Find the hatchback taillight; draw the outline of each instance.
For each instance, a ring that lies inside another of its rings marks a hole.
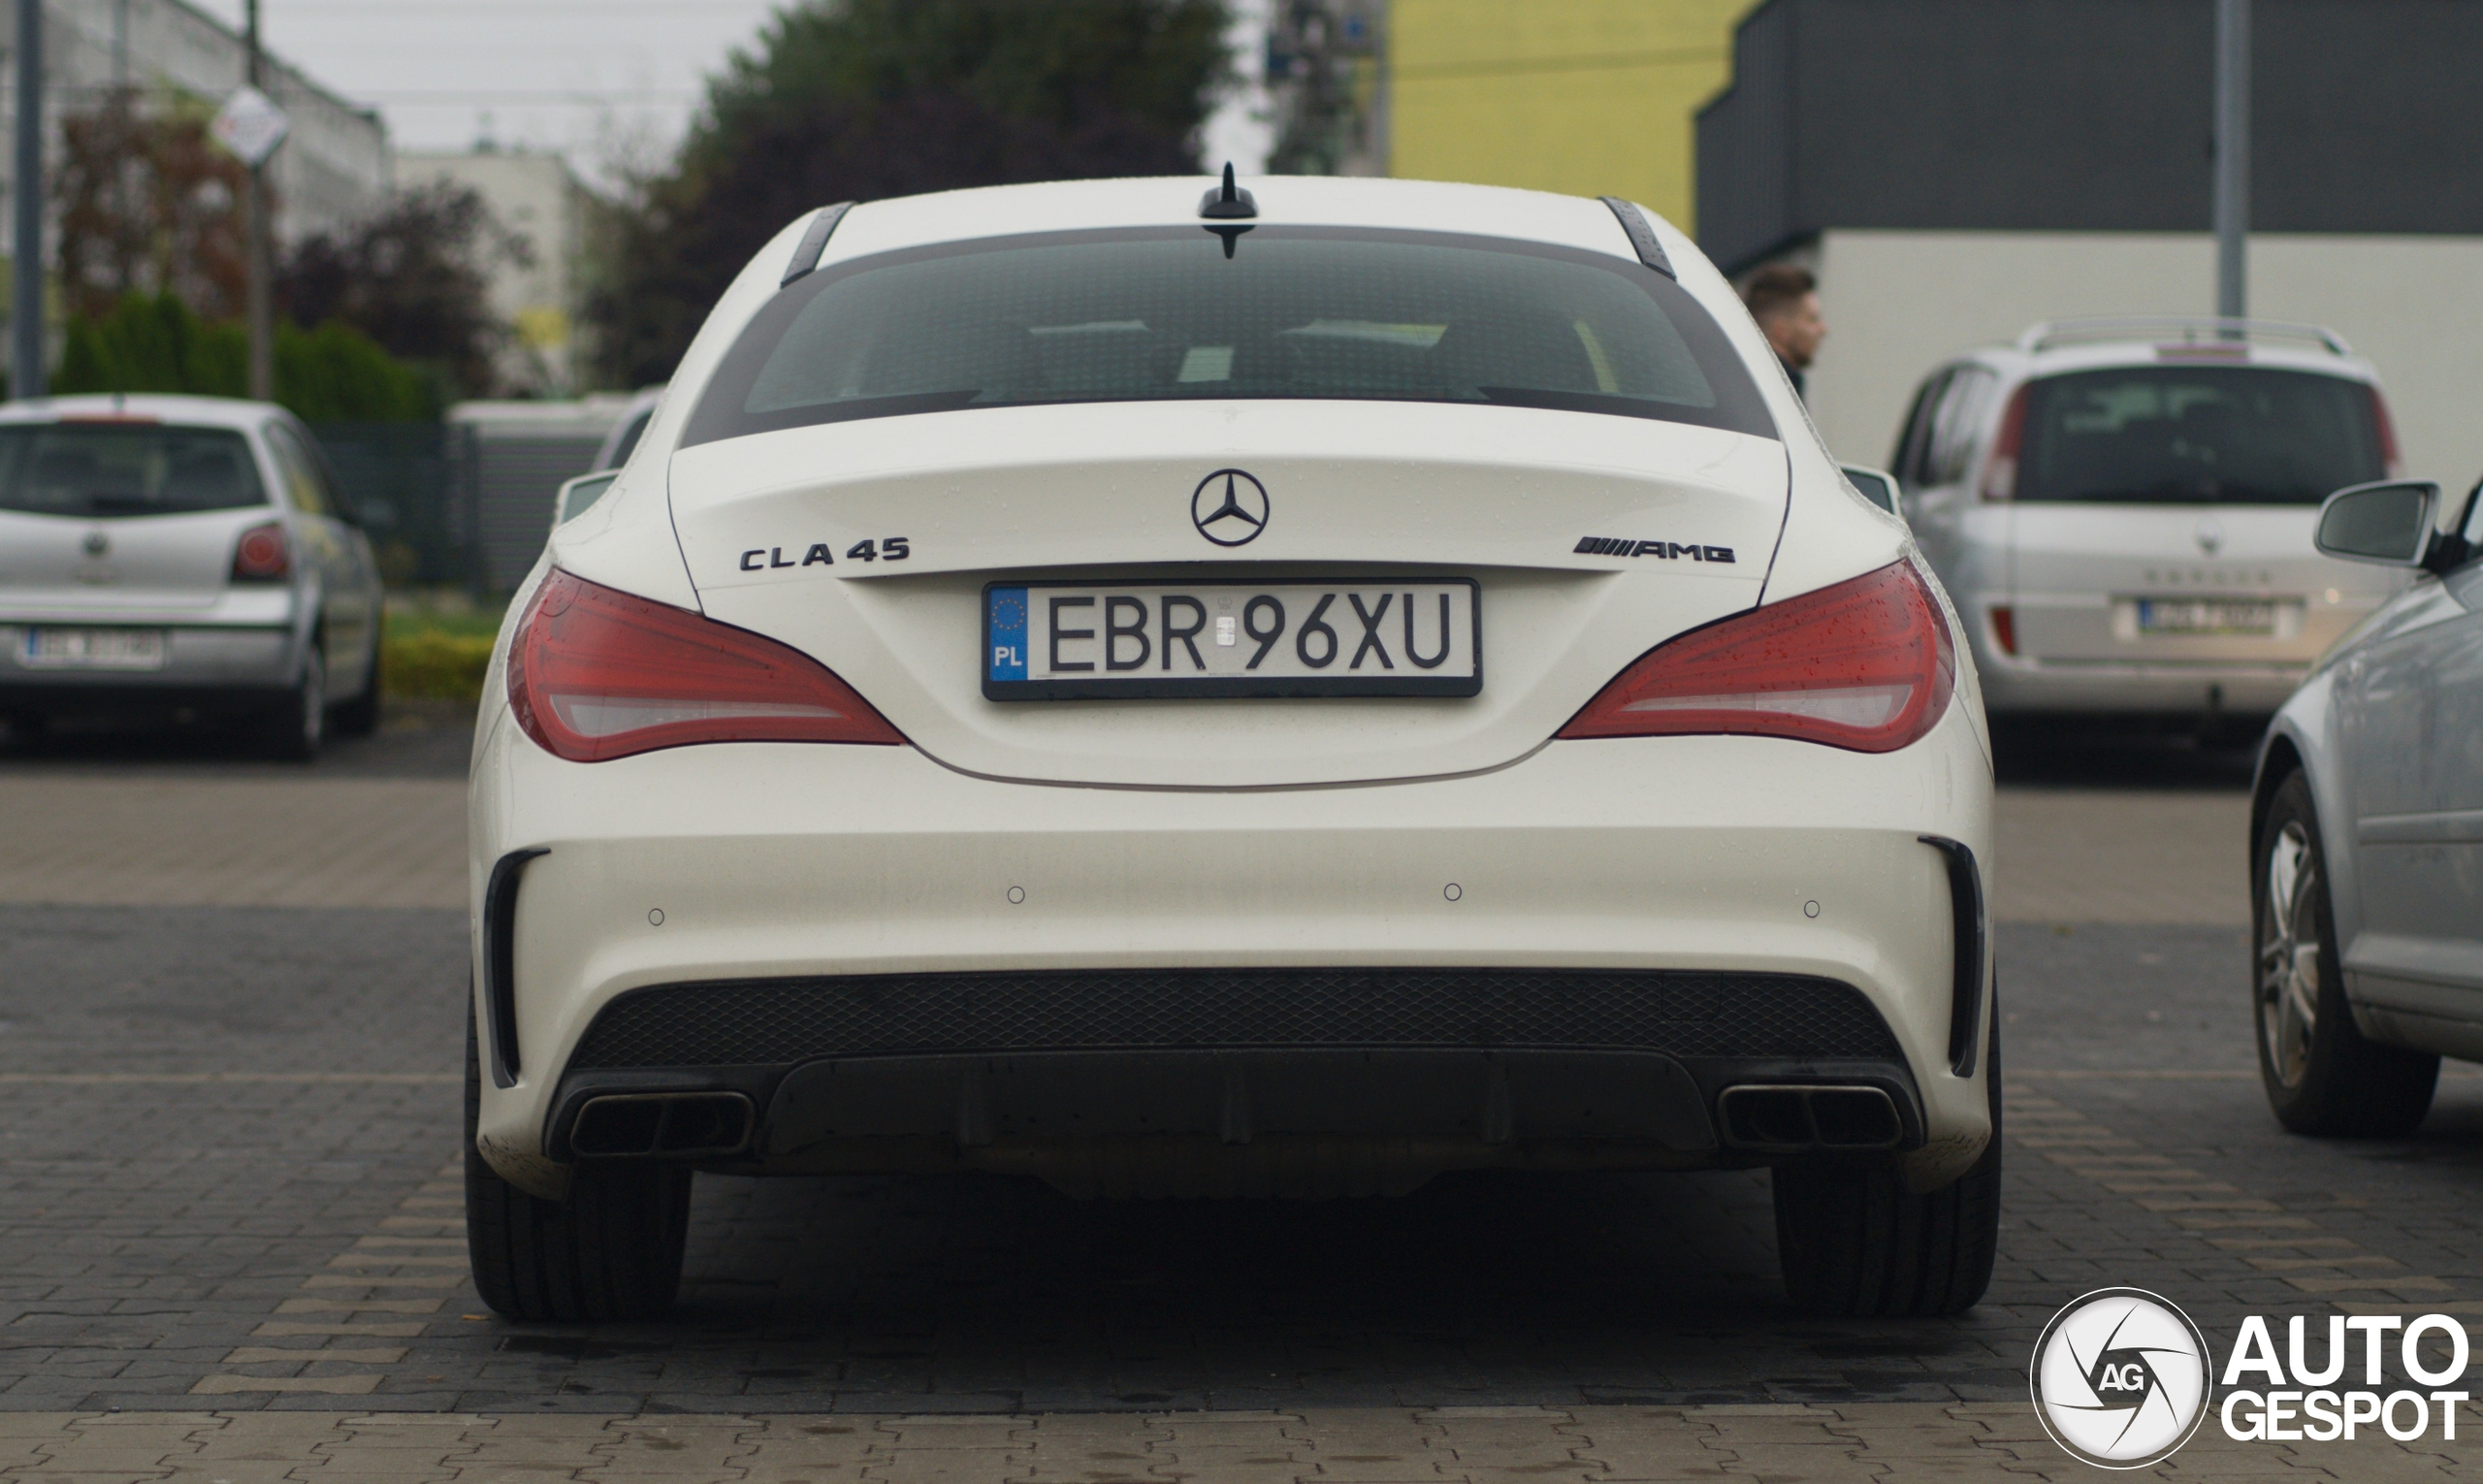
[[[688,611],[615,591],[555,569],[538,589],[524,615],[510,649],[506,683],[516,720],[531,738],[557,756],[572,761],[598,761],[669,747],[710,742],[763,741],[896,744],[905,739],[829,669],[784,644]]]
[[[283,525],[272,522],[246,529],[239,538],[231,567],[231,580],[238,582],[274,582],[284,580],[290,573],[289,544]]]
[[[1625,670],[1557,734],[1568,738],[1724,733],[1786,737],[1869,753],[1896,751],[1925,735],[1944,714],[1954,685],[1954,660],[1949,628],[1934,597],[1913,565],[1901,561],[1871,573],[1693,630],[1650,651]]]

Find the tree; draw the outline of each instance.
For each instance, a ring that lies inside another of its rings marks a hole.
[[[52,390],[59,395],[103,392],[168,392],[239,398],[246,395],[246,331],[237,322],[203,322],[177,295],[126,295],[105,314],[72,318]],[[423,375],[395,360],[362,332],[333,320],[306,332],[288,319],[277,320],[274,349],[275,400],[308,422],[411,421],[437,417],[437,405]]]
[[[1268,70],[1277,126],[1268,161],[1271,173],[1312,175],[1356,174],[1375,167],[1384,174],[1386,162],[1372,158],[1375,143],[1371,91],[1376,73],[1379,35],[1373,0],[1277,0],[1270,28]]]
[[[815,0],[775,16],[754,53],[737,54],[710,86],[707,105],[668,173],[639,183],[636,201],[611,223],[600,280],[587,302],[603,376],[625,386],[663,380],[711,306],[751,253],[801,212],[831,202],[1054,178],[1195,173],[1195,135],[1225,70],[1223,0]]]
[[[493,362],[510,331],[493,316],[488,302],[489,271],[498,262],[531,267],[531,245],[499,226],[473,188],[444,181],[396,194],[378,213],[346,231],[306,237],[288,254],[275,278],[275,304],[302,324],[340,323],[361,332],[394,356],[431,370],[451,396],[487,396],[497,381]]]
[[[245,311],[245,168],[208,135],[204,104],[171,93],[144,102],[133,89],[117,89],[95,108],[64,115],[62,162],[52,183],[60,212],[61,281],[72,325],[114,323],[138,359],[113,374],[124,378],[143,367],[148,381],[95,389],[173,390],[169,319],[144,330],[126,309],[133,294],[151,302],[163,295],[188,312],[209,343]],[[349,229],[306,238],[276,267],[274,295],[279,314],[321,329],[294,333],[331,347],[308,358],[336,360],[329,322],[349,328],[436,383],[425,403],[489,393],[495,380],[494,356],[509,331],[494,319],[488,306],[489,270],[500,259],[528,266],[529,245],[499,227],[473,190],[444,182],[393,196],[376,214]]]
[[[134,91],[118,88],[95,109],[66,113],[61,120],[62,157],[52,185],[59,213],[61,282],[72,316],[107,315],[128,293],[173,293],[201,316],[217,321],[242,314],[247,274],[242,201],[248,176],[241,163],[210,139],[203,110],[182,98],[142,111]]]

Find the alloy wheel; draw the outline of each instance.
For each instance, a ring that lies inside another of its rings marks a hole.
[[[2317,1022],[2321,947],[2316,910],[2320,888],[2317,864],[2306,827],[2298,821],[2287,821],[2271,844],[2267,859],[2258,963],[2258,996],[2260,1027],[2268,1064],[2278,1083],[2288,1088],[2299,1087],[2306,1072]]]
[[[315,753],[324,739],[327,704],[323,657],[314,649],[306,656],[299,691],[301,746],[306,755]]]

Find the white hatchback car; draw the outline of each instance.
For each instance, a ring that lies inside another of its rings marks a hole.
[[[2397,573],[2323,557],[2310,544],[2317,505],[2332,490],[2394,475],[2398,453],[2375,371],[2326,330],[2257,322],[2162,318],[2068,321],[2032,327],[2014,345],[1976,350],[1937,370],[1918,391],[1891,460],[1917,538],[1963,614],[1992,716],[2080,713],[2212,724],[2225,716],[2253,730],[2285,700],[2323,650],[2404,584]]]
[[[0,716],[37,731],[55,719],[104,713],[222,715],[253,724],[270,752],[299,761],[314,756],[328,727],[367,734],[379,723],[382,587],[370,544],[335,485],[315,437],[285,409],[267,403],[184,396],[128,395],[20,401],[0,407]]]
[[[995,187],[822,210],[770,242],[717,305],[610,493],[559,529],[509,613],[480,718],[471,789],[475,994],[467,1209],[477,1287],[504,1314],[576,1319],[656,1312],[676,1289],[692,1172],[999,1171],[1098,1195],[1381,1195],[1453,1169],[1673,1170],[1772,1165],[1788,1286],[1809,1307],[1850,1313],[1954,1312],[1983,1292],[1996,1242],[1998,1056],[1985,909],[1992,780],[1973,672],[1903,526],[1843,480],[1727,284],[1682,234],[1625,203],[1422,182],[1227,177]]]

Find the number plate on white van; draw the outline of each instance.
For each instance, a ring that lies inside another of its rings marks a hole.
[[[1479,592],[1472,579],[1370,579],[1319,582],[991,585],[984,590],[984,694],[994,700],[1040,699],[1428,695],[1471,696],[1481,687]]]
[[[2178,599],[2141,599],[2137,601],[2138,627],[2141,633],[2163,634],[2274,634],[2276,628],[2277,605],[2273,602]]]

